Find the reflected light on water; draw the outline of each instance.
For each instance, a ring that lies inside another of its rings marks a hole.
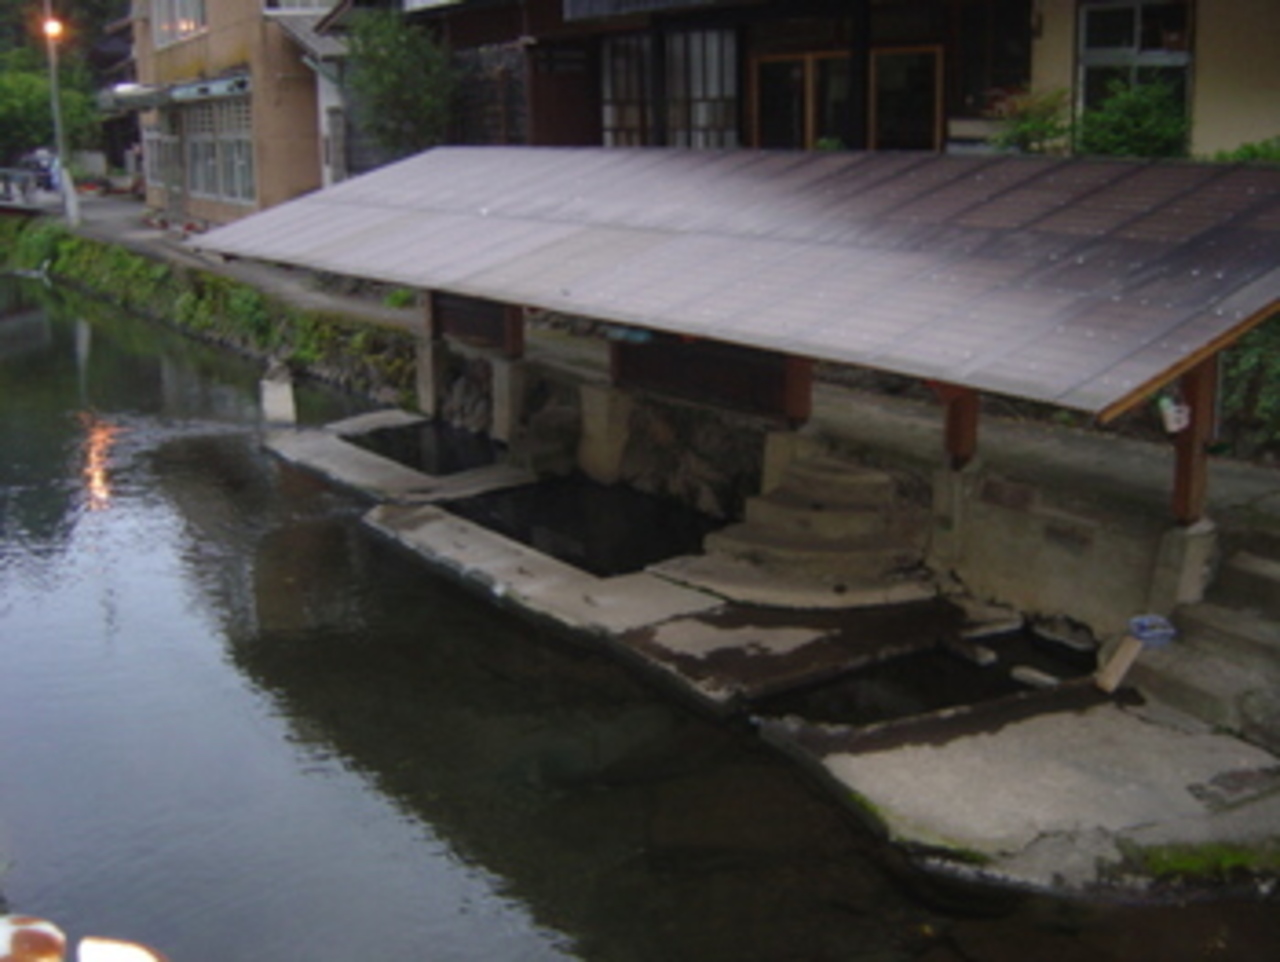
[[[118,432],[117,427],[101,419],[91,412],[81,412],[80,419],[86,433],[84,444],[85,456],[85,466],[82,472],[85,484],[87,506],[90,511],[100,511],[110,506],[112,492],[107,469],[111,447]]]

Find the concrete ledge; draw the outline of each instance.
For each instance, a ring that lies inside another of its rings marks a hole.
[[[501,535],[434,507],[381,505],[365,516],[366,524],[435,563],[451,569],[532,613],[552,619],[572,630],[599,635],[611,635],[720,606],[720,600],[704,593],[683,588],[644,573],[601,579],[549,557]]]
[[[1275,838],[1275,802],[1267,796],[1235,802],[1229,813],[1213,803],[1205,787],[1275,770],[1276,757],[1231,737],[1156,724],[1115,703],[1085,709],[1041,714],[939,743],[898,744],[873,751],[844,751],[837,733],[820,733],[803,749],[803,722],[792,722],[791,733],[775,730],[771,739],[789,741],[791,754],[806,754],[899,844],[921,853],[932,868],[1036,890],[1089,893],[1107,890],[1146,891],[1153,880],[1128,874],[1123,853],[1126,845],[1153,844],[1156,840],[1221,837],[1228,827],[1230,837]]]
[[[380,426],[399,426],[395,423],[353,419],[322,430],[287,431],[270,434],[266,442],[268,448],[286,460],[319,473],[334,481],[378,499],[393,502],[426,502],[463,499],[496,490],[532,483],[538,479],[532,472],[504,464],[492,465],[444,476],[427,475],[389,460],[346,441],[344,437],[360,433],[355,428],[356,421],[366,431],[370,422]]]

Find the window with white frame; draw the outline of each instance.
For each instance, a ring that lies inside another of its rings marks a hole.
[[[177,42],[202,31],[207,27],[206,8],[206,0],[152,0],[153,34],[157,47]]]
[[[247,96],[194,103],[183,107],[179,113],[185,164],[185,188],[192,196],[236,203],[253,203],[256,195],[252,146],[250,101]]]
[[[147,183],[151,186],[169,189],[181,189],[182,183],[178,152],[180,144],[180,138],[177,131],[177,117],[171,112],[163,112],[159,124],[146,127],[143,132],[144,167]]]
[[[1080,89],[1080,105],[1085,111],[1097,107],[1105,100],[1116,82],[1129,86],[1157,82],[1168,84],[1182,102],[1186,102],[1191,60],[1191,13],[1186,0],[1161,0],[1157,2],[1116,2],[1112,0],[1088,0],[1080,6]]]

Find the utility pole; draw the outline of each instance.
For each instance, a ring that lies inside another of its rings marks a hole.
[[[43,0],[44,15],[43,28],[46,40],[46,48],[50,74],[51,107],[54,125],[55,141],[54,147],[58,165],[58,185],[62,195],[67,222],[74,227],[80,225],[80,211],[74,182],[68,164],[69,157],[61,111],[57,43],[63,32],[63,24],[53,15],[52,0]]]

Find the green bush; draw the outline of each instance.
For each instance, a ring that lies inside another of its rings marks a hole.
[[[1250,332],[1223,355],[1222,424],[1224,437],[1231,441],[1234,455],[1250,458],[1269,452],[1280,452],[1280,316],[1276,316]]]
[[[1028,153],[1043,153],[1067,145],[1072,128],[1069,111],[1069,92],[1063,88],[1042,93],[1021,92],[1003,98],[987,114],[1000,122],[1000,129],[990,140],[997,148]]]
[[[1280,165],[1280,135],[1266,140],[1244,144],[1230,151],[1220,151],[1213,155],[1212,160],[1221,163],[1260,163]]]
[[[1190,127],[1185,108],[1173,87],[1159,82],[1132,85],[1121,81],[1112,81],[1108,96],[1099,107],[1086,111],[1081,119],[1077,148],[1080,153],[1106,156],[1163,158],[1187,156]]]
[[[269,297],[259,289],[216,274],[180,269],[164,261],[141,256],[117,245],[98,242],[70,233],[65,226],[51,220],[24,221],[0,218],[0,264],[14,268],[37,269],[46,264],[51,275],[73,287],[192,334],[259,357],[283,354],[318,376],[333,379],[359,392],[392,389],[411,404],[415,380],[415,341],[410,333],[317,312],[304,312]]]
[[[391,308],[407,308],[412,307],[418,302],[418,292],[412,288],[398,287],[387,293],[383,299],[384,305]]]

